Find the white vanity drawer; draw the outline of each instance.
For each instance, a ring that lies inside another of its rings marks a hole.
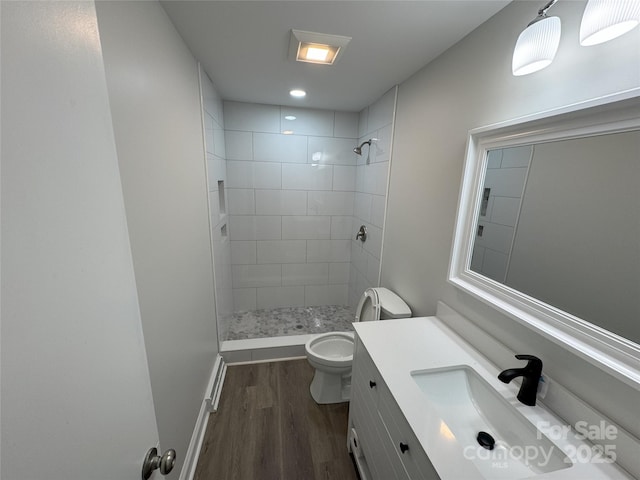
[[[439,477],[419,442],[394,399],[386,384],[382,383],[379,389],[380,400],[378,406],[379,411],[393,444],[395,450],[402,462],[410,479],[432,479],[437,480]]]
[[[352,387],[359,386],[362,390],[364,397],[368,402],[372,402],[372,405],[377,406],[379,395],[377,385],[381,383],[381,378],[375,366],[368,353],[361,342],[357,341],[352,374]]]

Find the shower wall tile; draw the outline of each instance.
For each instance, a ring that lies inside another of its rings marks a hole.
[[[372,224],[382,229],[384,225],[385,210],[386,206],[386,196],[382,195],[372,195],[371,215],[370,220]]]
[[[272,265],[232,265],[233,284],[233,288],[263,287],[268,286],[277,286],[281,285],[282,277],[280,264]]]
[[[313,191],[308,192],[308,206],[307,215],[353,215],[354,192]]]
[[[352,232],[352,222],[353,224],[352,216],[331,216],[331,239],[351,239],[352,235],[356,235]]]
[[[257,215],[305,215],[307,210],[307,191],[282,190],[255,190],[256,208]]]
[[[283,285],[326,285],[329,281],[329,263],[302,263],[300,264],[288,264],[282,266],[282,281]]]
[[[356,159],[357,155],[353,152],[354,144],[354,140],[346,138],[316,137],[308,137],[308,163],[328,165],[356,165]]]
[[[335,137],[339,137],[353,139],[358,137],[358,126],[359,114],[354,112],[335,112],[334,128],[333,135]]]
[[[334,167],[329,165],[301,164],[282,164],[282,189],[297,190],[332,190],[333,172]]]
[[[224,108],[225,128],[229,130],[237,130],[263,132],[280,133],[280,108],[276,106],[237,102],[224,102]]]
[[[338,263],[329,263],[329,279],[328,284],[348,284],[349,280],[349,276],[350,262],[342,262]]]
[[[351,240],[307,240],[307,255],[306,260],[308,263],[321,262],[344,262],[349,261],[351,252],[350,248]]]
[[[228,210],[231,215],[250,215],[255,213],[255,204],[254,189],[228,189],[227,193],[229,206]]]
[[[255,310],[257,306],[256,288],[233,288],[234,312]]]
[[[293,307],[304,306],[304,296],[305,286],[285,286],[281,287],[265,287],[257,289],[257,309],[273,308],[291,306]]]
[[[305,286],[305,306],[334,305],[346,305],[348,300],[348,285],[332,285],[310,286]]]
[[[363,155],[357,158],[355,186],[355,197],[352,229],[353,233],[362,225],[366,226],[368,234],[366,242],[351,240],[351,247],[349,277],[349,307],[355,308],[363,292],[367,288],[378,286],[387,190],[388,176],[393,140],[395,97],[396,88],[392,88],[377,101],[361,111],[359,117],[358,142],[361,143],[369,139],[376,139],[370,147],[363,147]]]
[[[257,161],[289,163],[306,163],[307,157],[307,137],[303,136],[261,133],[253,133],[253,149],[254,155],[253,160]]]
[[[281,235],[282,230],[281,226],[282,216],[264,216],[242,215],[231,215],[229,220],[230,232],[230,240],[277,240],[282,238]]]
[[[327,216],[282,216],[282,239],[329,239],[331,230],[331,217]]]
[[[225,140],[226,160],[253,160],[253,146],[252,139],[253,137],[251,132],[241,131],[233,131],[227,130],[225,133]]]
[[[356,166],[343,166],[337,165],[333,167],[333,191],[347,191],[352,192],[355,190],[356,178]]]
[[[271,264],[300,263],[305,262],[307,254],[306,240],[281,240],[277,241],[257,241],[257,264]]]
[[[356,182],[359,176],[356,167],[357,157],[352,150],[357,144],[359,113],[338,112],[292,107],[276,107],[225,102],[224,114],[228,121],[226,148],[228,160],[225,184],[227,196],[230,245],[235,309],[266,308],[270,306],[303,305],[310,301],[316,306],[320,300],[346,306],[350,277],[351,244]],[[295,115],[295,120],[285,120],[286,115]],[[293,130],[291,135],[281,134],[285,130]],[[341,288],[328,288],[333,283]],[[307,287],[324,287],[313,289],[307,292]]]
[[[295,135],[306,135],[325,136],[329,137],[333,136],[334,126],[334,112],[332,111],[302,108],[292,107],[281,107],[281,131],[288,130],[292,130]],[[295,116],[295,120],[286,120],[285,117],[290,115]]]
[[[273,189],[280,189],[282,185],[282,167],[280,163],[253,162],[251,161],[227,161],[228,188],[250,188]]]
[[[257,264],[257,248],[256,241],[231,241],[231,260],[233,265],[253,264]]]

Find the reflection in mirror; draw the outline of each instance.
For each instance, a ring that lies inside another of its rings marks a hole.
[[[470,269],[482,275],[635,342],[640,344],[640,131],[632,131],[488,150],[484,180],[480,195]]]

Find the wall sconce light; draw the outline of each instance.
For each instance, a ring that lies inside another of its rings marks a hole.
[[[547,10],[555,4],[558,0],[550,0],[543,8],[538,11],[538,15],[519,36],[515,47],[512,62],[512,72],[514,76],[526,75],[542,69],[550,65],[555,57],[559,45],[561,30],[561,22],[559,17],[548,17],[546,14]]]
[[[583,46],[590,46],[600,44],[618,37],[631,30],[640,24],[640,1],[636,0],[589,0],[585,9],[581,23],[580,30],[580,44]]]
[[[538,15],[519,36],[515,46],[512,63],[512,72],[514,76],[526,75],[542,69],[551,64],[555,57],[559,45],[561,30],[561,22],[559,17],[548,17],[546,13],[558,0],[551,0],[543,8],[538,11]],[[580,45],[585,46],[595,45],[611,40],[628,32],[640,24],[640,0],[589,0],[584,11],[580,29]]]

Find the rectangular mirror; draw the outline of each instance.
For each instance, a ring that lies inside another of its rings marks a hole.
[[[449,275],[449,282],[525,324],[637,387],[640,382],[640,101],[638,92],[625,94],[470,131]]]

